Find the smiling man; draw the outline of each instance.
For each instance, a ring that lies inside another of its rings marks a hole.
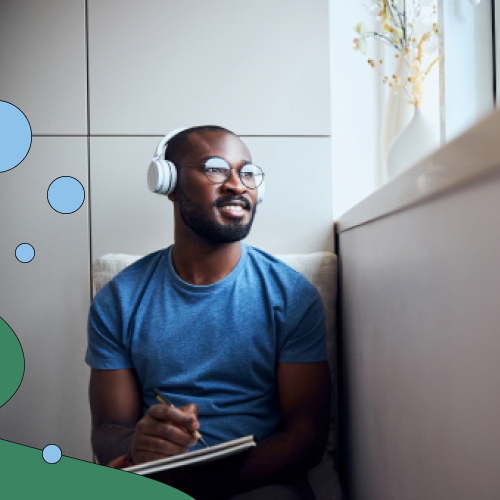
[[[199,429],[209,446],[253,433],[258,444],[254,448],[228,458],[193,467],[165,471],[151,476],[196,498],[273,499],[314,499],[314,495],[307,482],[307,471],[321,460],[327,438],[329,422],[330,381],[326,350],[326,330],[323,306],[317,289],[301,275],[266,252],[240,242],[250,231],[256,212],[259,185],[264,178],[261,169],[253,163],[248,149],[240,138],[222,127],[206,126],[184,130],[169,140],[164,157],[176,165],[177,185],[168,197],[174,204],[174,245],[146,256],[125,269],[98,292],[91,305],[88,327],[89,342],[86,361],[92,369],[89,390],[93,425],[92,444],[99,462],[118,468],[198,449],[201,445],[193,441],[192,432]],[[154,387],[167,394],[176,408],[155,403]]]

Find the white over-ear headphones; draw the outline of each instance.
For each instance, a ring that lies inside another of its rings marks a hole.
[[[150,164],[148,169],[147,178],[148,187],[151,192],[160,194],[169,195],[175,190],[177,177],[177,173],[176,168],[173,162],[164,159],[165,152],[169,141],[171,139],[179,133],[192,127],[186,127],[173,130],[160,141],[156,149],[155,155]],[[265,181],[257,188],[257,203],[262,203],[265,192]]]

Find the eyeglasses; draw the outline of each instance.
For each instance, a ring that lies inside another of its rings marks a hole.
[[[196,167],[203,166],[205,175],[211,183],[220,184],[225,182],[229,179],[231,170],[237,170],[238,176],[244,186],[250,189],[257,189],[262,183],[264,178],[264,174],[261,168],[253,164],[247,164],[239,169],[230,167],[225,159],[217,157],[209,158],[205,163],[194,165],[179,165],[176,167]]]

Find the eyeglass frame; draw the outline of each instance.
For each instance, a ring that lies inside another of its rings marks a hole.
[[[210,179],[207,174],[205,170],[203,172],[205,176],[211,183],[216,184],[224,184],[229,179],[231,170],[237,170],[237,176],[240,181],[246,188],[251,189],[257,189],[261,186],[264,181],[265,174],[260,166],[253,163],[247,163],[240,167],[231,167],[228,162],[223,157],[214,156],[206,159],[205,163],[186,165],[176,165],[176,168],[195,167],[206,167],[206,162],[213,158],[217,158],[223,160],[228,166],[229,173],[224,181],[220,182],[216,182]],[[257,167],[261,171],[262,175],[262,180],[258,185],[254,187],[250,187],[245,184],[241,177],[241,171],[244,167],[250,165]]]

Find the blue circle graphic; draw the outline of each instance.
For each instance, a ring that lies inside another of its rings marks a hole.
[[[83,204],[85,196],[85,192],[81,183],[73,177],[59,177],[50,184],[47,197],[49,203],[53,209],[60,213],[67,214],[77,211]]]
[[[61,459],[62,453],[59,447],[56,445],[50,444],[52,445],[48,445],[43,449],[42,454],[44,460],[48,463],[52,464],[56,463]]]
[[[32,135],[30,124],[22,111],[15,106],[5,101],[0,101],[0,172],[8,171],[20,164],[27,155],[31,145]]]
[[[18,245],[15,251],[16,258],[21,262],[26,263],[30,262],[34,258],[35,254],[35,250],[34,249],[30,244],[26,243],[21,243],[23,244]]]

